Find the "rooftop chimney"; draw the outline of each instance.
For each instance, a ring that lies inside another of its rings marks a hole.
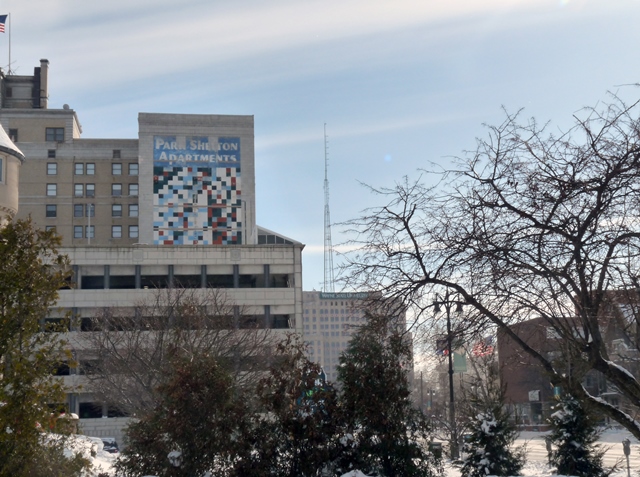
[[[48,109],[48,73],[49,61],[46,59],[41,59],[40,62],[40,109]]]

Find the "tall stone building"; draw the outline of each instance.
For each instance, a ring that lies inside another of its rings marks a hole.
[[[3,175],[0,184],[0,205],[13,215],[17,208],[16,195],[1,188],[5,185],[17,186],[17,168],[25,157],[20,178],[19,218],[30,216],[37,227],[56,230],[62,239],[62,250],[72,262],[74,288],[60,291],[59,310],[53,310],[47,320],[55,321],[70,312],[69,340],[79,344],[91,330],[91,318],[99,311],[113,307],[132,308],[155,290],[179,286],[198,289],[218,288],[250,318],[242,322],[252,327],[302,332],[302,294],[301,243],[256,225],[253,116],[166,114],[140,113],[137,139],[83,139],[82,128],[75,111],[65,104],[61,109],[49,109],[48,60],[42,60],[32,76],[0,75],[0,121],[9,138],[0,135],[0,153]],[[110,424],[106,403],[97,402],[87,387],[68,396],[68,409],[79,414],[85,432],[96,435],[118,435],[122,423]],[[72,386],[83,383],[83,366],[69,369],[65,381]],[[78,362],[90,357],[90,350],[79,349]]]

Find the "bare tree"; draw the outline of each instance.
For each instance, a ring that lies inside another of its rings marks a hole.
[[[614,95],[611,103],[586,109],[574,116],[574,124],[568,131],[554,134],[533,120],[521,122],[521,113],[507,115],[502,124],[488,128],[488,138],[478,140],[476,150],[455,161],[454,169],[437,172],[437,185],[428,186],[408,179],[392,188],[371,190],[385,199],[388,205],[368,210],[347,225],[356,238],[349,245],[357,250],[348,254],[344,278],[346,286],[374,288],[411,308],[415,330],[428,329],[433,322],[433,300],[445,293],[466,305],[465,329],[474,332],[493,324],[538,361],[553,382],[624,426],[640,439],[640,426],[632,416],[589,394],[580,382],[588,370],[599,370],[636,410],[640,404],[640,383],[626,368],[613,361],[603,330],[614,323],[612,310],[622,303],[638,303],[640,264],[640,103],[627,104]],[[532,347],[509,326],[532,318],[543,318],[548,330],[560,339],[575,366],[570,374],[558,369],[547,355]],[[638,357],[640,315],[633,306],[626,306],[616,331]],[[436,173],[424,171],[423,175],[431,180]]]
[[[90,384],[90,391],[102,401],[129,415],[138,415],[156,404],[158,385],[167,379],[171,361],[175,358],[187,359],[202,356],[214,358],[234,377],[236,385],[243,386],[255,378],[254,371],[265,370],[268,365],[267,357],[274,345],[275,335],[268,330],[257,326],[258,322],[229,300],[222,289],[169,288],[153,290],[149,298],[131,308],[105,308],[92,319],[93,332],[82,334],[90,336],[82,347],[80,365]]]

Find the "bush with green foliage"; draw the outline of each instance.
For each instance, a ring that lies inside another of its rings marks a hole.
[[[441,462],[424,447],[431,437],[431,430],[425,415],[413,407],[407,372],[412,368],[412,352],[411,343],[403,332],[396,327],[394,320],[384,317],[368,314],[367,323],[357,331],[341,358],[338,373],[338,382],[340,389],[340,406],[343,423],[342,433],[338,437],[342,447],[337,459],[337,469],[343,473],[357,468],[367,474],[387,476],[428,477],[441,473]]]
[[[247,407],[244,399],[236,395],[232,379],[228,371],[217,363],[216,359],[205,355],[190,359],[176,358],[168,372],[168,380],[158,387],[158,405],[149,413],[130,425],[127,430],[128,446],[116,464],[116,468],[122,475],[135,477],[147,475],[168,476],[183,476],[202,475],[206,472],[213,472],[218,476],[232,475],[233,463],[242,456],[241,449],[237,436],[243,435],[247,412]],[[176,456],[172,461],[169,454]]]
[[[334,441],[339,423],[337,394],[334,388],[326,383],[322,369],[306,357],[304,344],[294,335],[288,335],[286,339],[278,345],[269,371],[265,377],[259,381],[256,393],[260,412],[254,415],[244,441],[251,444],[250,451],[244,454],[250,457],[237,463],[237,475],[245,477],[278,476],[305,477],[320,476],[331,470],[334,457]]]

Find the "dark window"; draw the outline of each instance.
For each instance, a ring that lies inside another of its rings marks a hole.
[[[110,275],[109,280],[109,289],[135,289],[135,275]]]
[[[11,140],[15,143],[16,142],[18,142],[18,129],[9,129],[9,136]]]
[[[288,274],[270,274],[270,287],[275,288],[285,288],[290,287],[290,283]]]
[[[260,274],[242,275],[239,276],[239,288],[264,288],[265,286],[264,274]]]
[[[94,217],[95,215],[95,204],[87,204],[86,209],[86,217]]]
[[[79,360],[78,374],[85,375],[90,375],[95,374],[99,366],[99,360],[95,359],[87,359],[85,360]],[[84,318],[81,320],[85,320]],[[87,330],[82,330],[85,331]]]
[[[212,288],[233,288],[234,284],[233,275],[207,275],[207,287]]]
[[[174,286],[182,288],[201,288],[201,275],[175,275],[174,278]]]
[[[62,362],[58,364],[56,369],[55,369],[53,374],[56,376],[66,376],[70,375],[70,368],[67,362]]]
[[[74,204],[74,217],[83,217],[84,215],[84,205],[82,204]]]
[[[84,403],[79,403],[79,415],[80,419],[93,418],[102,418],[102,407],[101,403],[88,402]]]
[[[169,277],[166,275],[141,275],[141,284],[142,288],[147,288],[151,289],[160,288],[168,288],[169,282]]]
[[[46,217],[49,218],[55,218],[57,215],[57,206],[54,204],[47,204],[46,207]]]
[[[56,150],[52,149],[49,149],[48,152],[47,157],[50,158],[56,158]]]
[[[6,96],[7,98],[11,98],[12,96],[12,89],[11,87],[7,87],[6,90]]]
[[[81,289],[104,289],[104,276],[100,275],[101,276],[81,276]]]
[[[286,329],[290,327],[289,324],[289,315],[271,315],[271,328],[276,329]]]
[[[122,184],[117,183],[113,183],[115,184],[112,184],[112,195],[115,196],[121,196],[122,194]]]
[[[50,141],[63,142],[64,140],[64,128],[46,128],[46,141]]]
[[[120,159],[121,157],[121,150],[114,149],[113,151],[112,158],[115,159]]]

